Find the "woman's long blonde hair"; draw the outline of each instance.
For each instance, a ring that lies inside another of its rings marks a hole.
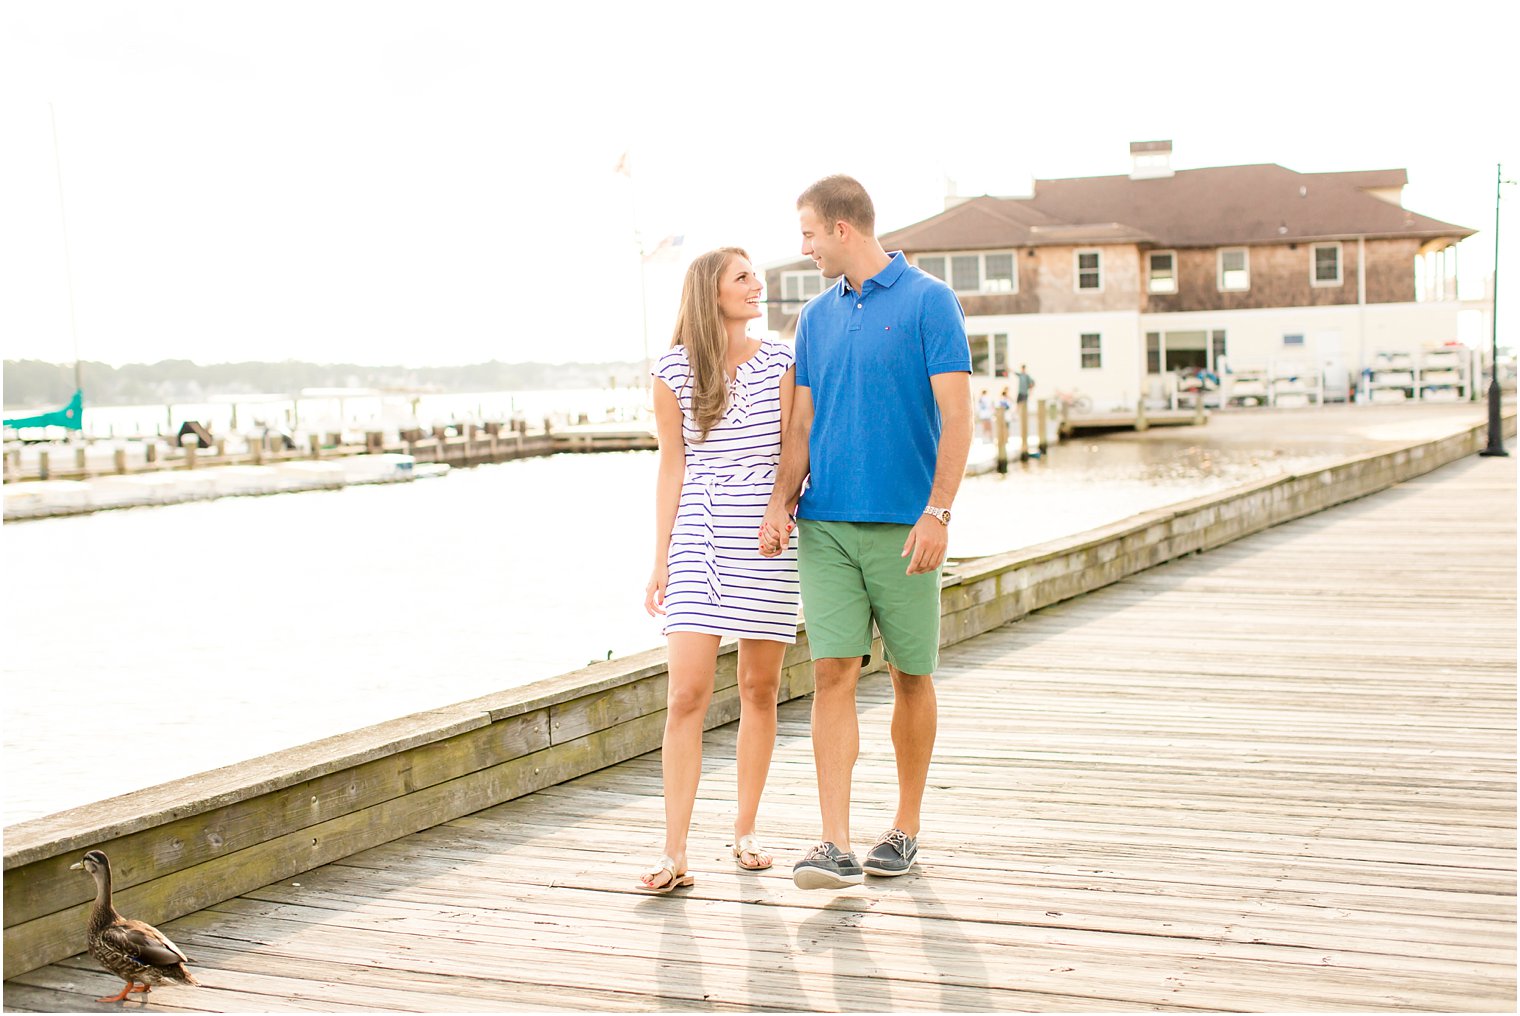
[[[721,247],[700,255],[690,265],[685,276],[680,305],[671,346],[685,346],[693,380],[692,416],[703,441],[726,412],[728,395],[727,362],[728,338],[719,309],[718,294],[719,283],[729,261],[735,255],[750,260],[747,251],[737,247]]]

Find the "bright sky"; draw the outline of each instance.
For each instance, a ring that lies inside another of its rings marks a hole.
[[[1406,167],[1406,207],[1482,231],[1460,247],[1465,295],[1479,296],[1493,260],[1495,163],[1520,180],[1520,121],[1501,71],[1515,57],[1487,2],[1365,3],[1284,0],[1268,5],[989,2],[545,3],[469,2],[73,2],[7,0],[0,13],[0,335],[5,358],[72,359],[68,285],[49,103],[56,116],[80,355],[101,361],[285,359],[426,365],[484,361],[641,359],[646,345],[635,224],[647,248],[675,233],[686,245],[646,270],[649,349],[667,346],[684,262],[712,245],[745,245],[763,266],[796,253],[795,194],[822,174],[848,171],[872,190],[883,231],[941,211],[948,178],[964,193],[1018,193],[1030,179],[1127,173],[1129,141],[1172,138],[1176,169],[1273,161],[1304,172]],[[1507,188],[1500,343],[1520,319],[1520,186]],[[633,180],[613,171],[630,150]]]

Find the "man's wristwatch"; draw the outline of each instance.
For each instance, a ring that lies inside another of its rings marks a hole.
[[[951,513],[949,509],[930,506],[925,508],[923,514],[932,516],[946,526],[949,524]]]

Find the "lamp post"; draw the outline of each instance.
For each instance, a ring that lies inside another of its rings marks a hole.
[[[1499,374],[1497,331],[1497,309],[1500,209],[1502,187],[1506,182],[1502,175],[1502,163],[1496,166],[1495,239],[1491,302],[1491,381],[1488,394],[1488,445],[1479,455],[1484,456],[1508,456],[1503,444],[1501,402],[1502,396]]]

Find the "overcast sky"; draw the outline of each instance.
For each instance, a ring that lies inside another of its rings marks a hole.
[[[1127,173],[1129,141],[1172,138],[1176,168],[1274,162],[1305,172],[1407,167],[1406,207],[1482,231],[1460,247],[1466,293],[1477,297],[1492,265],[1495,162],[1520,179],[1516,89],[1499,74],[1514,52],[1486,3],[1048,3],[667,3],[31,2],[7,0],[0,9],[0,331],[6,358],[73,359],[67,274],[50,108],[56,117],[80,356],[103,361],[294,359],[425,365],[484,361],[641,359],[646,343],[635,228],[646,247],[679,233],[685,246],[647,266],[648,346],[666,347],[684,262],[712,245],[741,244],[763,265],[796,254],[795,194],[820,175],[848,171],[873,191],[883,231],[941,211],[949,179],[964,193],[1016,193],[1036,178]],[[1520,187],[1507,188],[1500,338],[1520,317]],[[613,169],[631,151],[632,180]]]

